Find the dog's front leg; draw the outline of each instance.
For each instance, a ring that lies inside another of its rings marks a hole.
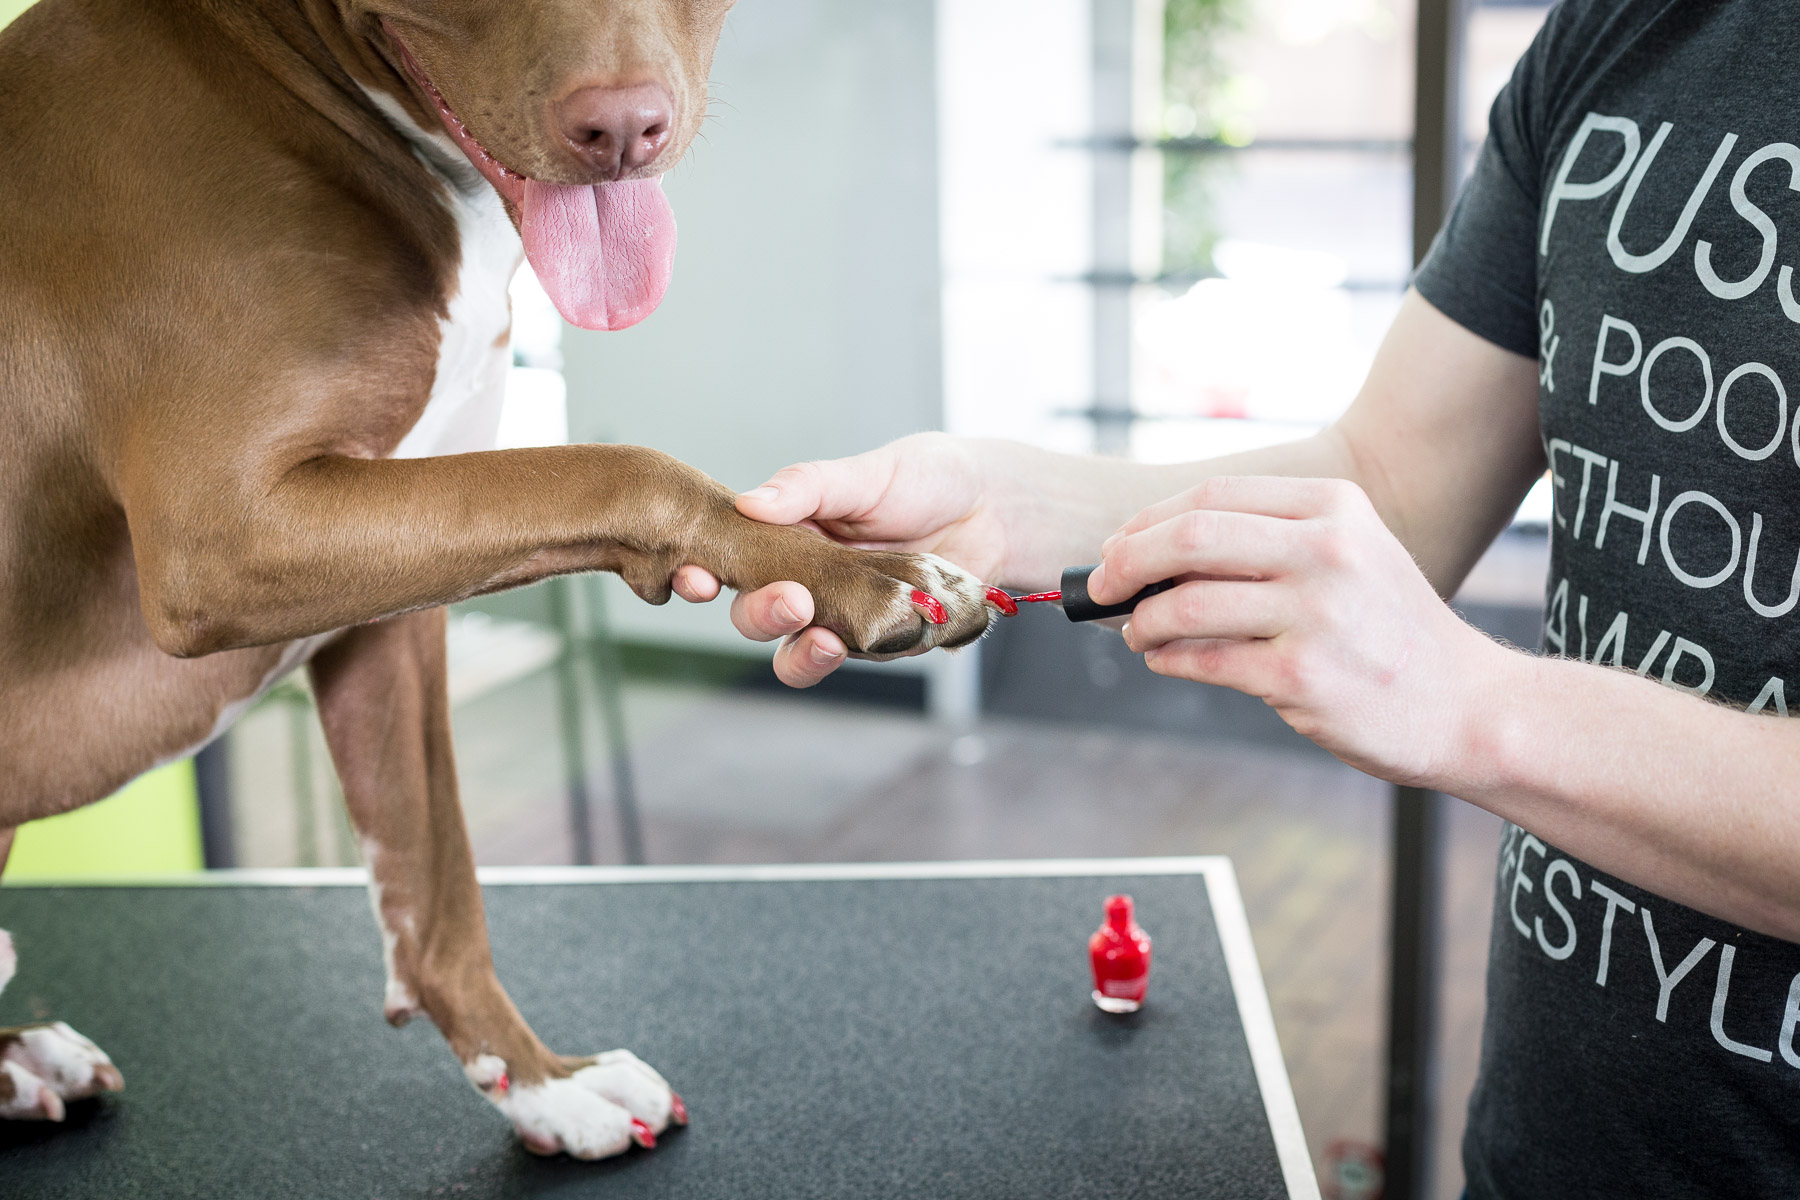
[[[835,630],[853,650],[875,658],[973,641],[990,620],[981,582],[929,555],[853,550],[801,528],[764,525],[737,513],[730,490],[666,454],[631,446],[577,445],[399,460],[317,455],[286,467],[267,465],[283,456],[261,447],[245,448],[195,468],[198,476],[132,467],[124,492],[144,618],[159,648],[184,657],[297,639],[576,571],[615,571],[650,603],[666,603],[675,570],[686,562],[706,569],[727,585],[746,592],[783,579],[802,583],[816,598],[816,623]],[[929,623],[910,599],[916,589],[942,605]]]
[[[473,1085],[510,1119],[522,1140],[533,1151],[596,1158],[624,1151],[633,1141],[649,1146],[670,1121],[685,1122],[685,1110],[661,1076],[624,1050],[582,1059],[557,1056],[540,1042],[504,992],[493,970],[482,905],[456,784],[446,683],[445,614],[434,608],[355,628],[315,657],[310,668],[322,723],[369,869],[371,894],[387,960],[386,1017],[398,1026],[422,1010],[440,1028]]]

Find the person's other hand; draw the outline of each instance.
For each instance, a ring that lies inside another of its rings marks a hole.
[[[1100,603],[1119,603],[1151,583],[1175,577],[1181,585],[1139,604],[1122,631],[1126,641],[1159,674],[1226,686],[1260,697],[1298,731],[1363,771],[1402,783],[1424,782],[1441,771],[1463,742],[1486,673],[1503,665],[1504,649],[1459,619],[1433,589],[1358,486],[1341,480],[1220,476],[1138,514],[1103,545],[1103,561],[1088,582],[1091,596]]]
[[[985,579],[995,577],[1002,567],[1005,540],[1001,526],[984,501],[985,467],[976,445],[935,432],[907,437],[874,451],[849,458],[793,465],[776,473],[767,483],[738,497],[737,506],[744,515],[772,524],[805,524],[836,540],[859,547],[934,553]],[[812,687],[848,658],[843,641],[827,629],[807,627],[814,613],[812,596],[798,584],[784,581],[733,599],[732,622],[745,637],[760,641],[787,639],[774,656],[776,675],[791,687]],[[717,596],[718,580],[698,567],[684,566],[675,574],[674,589],[685,599],[701,603]]]

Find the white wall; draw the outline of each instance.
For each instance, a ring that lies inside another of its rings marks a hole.
[[[1093,156],[1080,146],[1093,132],[1091,0],[940,0],[939,69],[947,428],[973,436],[1008,436],[1067,451],[1087,451],[1093,446],[1093,426],[1067,414],[1093,404],[1094,292],[1078,280],[1093,266]]]
[[[712,115],[685,162],[665,179],[680,233],[673,283],[660,310],[640,326],[617,334],[568,330],[563,344],[573,438],[647,444],[673,454],[737,488],[751,487],[791,461],[853,453],[942,422],[937,128],[933,0],[885,0],[877,5],[824,0],[743,0],[728,21],[715,64]],[[619,586],[609,592],[610,616],[623,637],[745,647],[730,628],[722,605],[651,609]]]

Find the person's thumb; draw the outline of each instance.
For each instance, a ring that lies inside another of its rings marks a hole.
[[[882,496],[891,475],[891,464],[880,450],[866,454],[842,459],[794,464],[776,473],[768,482],[737,497],[737,509],[748,517],[768,523],[790,525],[809,519],[824,521],[853,520],[862,517]]]

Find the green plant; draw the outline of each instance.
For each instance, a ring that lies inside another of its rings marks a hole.
[[[1218,123],[1216,103],[1225,72],[1221,51],[1223,36],[1242,29],[1249,9],[1246,0],[1166,0],[1164,15],[1164,76],[1165,110],[1183,105],[1195,112],[1199,130]]]
[[[1196,138],[1235,144],[1248,140],[1248,127],[1236,98],[1242,89],[1235,86],[1223,53],[1227,36],[1244,28],[1249,14],[1248,0],[1166,0],[1164,19],[1163,109],[1159,132],[1164,138]],[[1210,270],[1212,248],[1218,237],[1213,194],[1223,165],[1220,155],[1173,148],[1164,155],[1164,271],[1177,274],[1204,274]]]

